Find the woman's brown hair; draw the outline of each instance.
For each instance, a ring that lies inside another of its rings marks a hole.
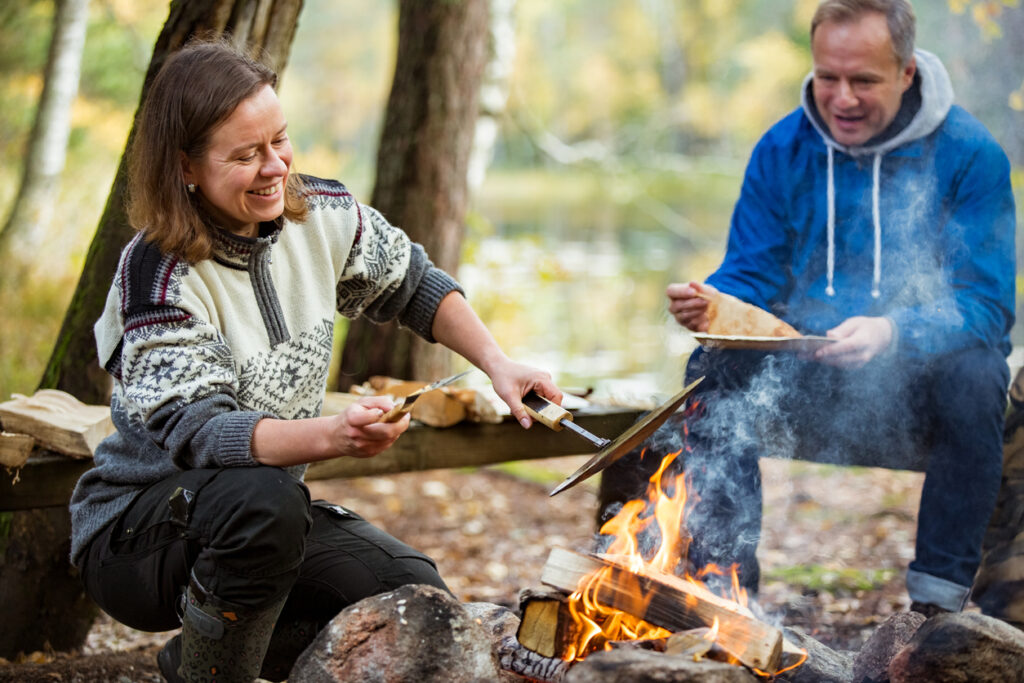
[[[191,263],[209,258],[212,250],[211,226],[200,207],[197,195],[189,193],[182,178],[181,154],[196,160],[206,152],[213,131],[228,118],[242,101],[254,95],[267,85],[275,87],[277,74],[267,66],[237,50],[223,39],[202,39],[191,42],[168,58],[149,87],[129,150],[128,171],[128,214],[131,224],[164,252],[174,254]],[[299,223],[306,218],[307,209],[298,175],[291,172],[287,179],[284,217]]]

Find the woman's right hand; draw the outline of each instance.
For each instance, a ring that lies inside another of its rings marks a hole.
[[[394,423],[378,422],[382,416],[395,406],[388,397],[372,396],[361,398],[342,412],[329,418],[331,422],[329,432],[332,450],[337,454],[333,457],[347,456],[361,458],[373,457],[390,447],[404,431],[408,429],[411,415],[407,414]]]
[[[674,283],[667,286],[666,294],[669,299],[669,311],[679,324],[694,332],[707,332],[710,322],[707,315],[708,301],[697,294],[700,293],[709,294],[717,293],[717,289],[710,285],[692,281],[688,283]]]

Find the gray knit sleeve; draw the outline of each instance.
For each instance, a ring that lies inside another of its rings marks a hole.
[[[157,445],[169,452],[177,465],[182,468],[253,466],[260,464],[252,457],[251,440],[256,425],[261,419],[277,417],[263,411],[241,411],[231,391],[221,391],[189,402],[177,402],[166,404],[155,411],[145,426]]]
[[[436,342],[431,331],[436,311],[442,299],[453,290],[463,294],[463,290],[455,280],[445,272],[435,267],[429,259],[421,245],[412,242],[409,264],[405,276],[396,289],[385,298],[368,307],[364,313],[367,317],[375,322],[384,322],[397,319],[399,323],[429,342]]]

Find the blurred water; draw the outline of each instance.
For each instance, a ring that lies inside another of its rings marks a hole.
[[[475,229],[470,230],[458,276],[476,310],[511,357],[549,370],[559,385],[572,390],[592,390],[596,396],[632,401],[659,401],[680,389],[686,358],[696,345],[691,335],[668,316],[665,286],[672,282],[704,279],[721,261],[733,199],[739,188],[739,175],[722,183],[709,183],[705,190],[699,177],[680,178],[679,199],[657,211],[641,210],[635,195],[623,203],[613,197],[555,200],[538,193],[535,201],[483,194],[474,207]],[[1018,321],[1013,336],[1017,347],[1009,361],[1014,373],[1024,362],[1024,326]],[[666,219],[665,211],[677,220]]]
[[[474,308],[513,358],[548,369],[560,385],[572,389],[592,389],[596,395],[632,400],[656,400],[675,393],[681,385],[685,359],[696,343],[667,313],[666,284],[685,279],[702,279],[717,262],[723,250],[725,231],[709,239],[682,236],[647,218],[615,205],[515,207],[492,204],[476,208],[489,224],[488,234],[468,236],[466,253],[458,275]]]

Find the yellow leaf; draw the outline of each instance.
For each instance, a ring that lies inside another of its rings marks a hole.
[[[1020,111],[1024,112],[1024,84],[1022,84],[1021,88],[1013,92],[1009,96],[1009,106],[1016,111]]]

